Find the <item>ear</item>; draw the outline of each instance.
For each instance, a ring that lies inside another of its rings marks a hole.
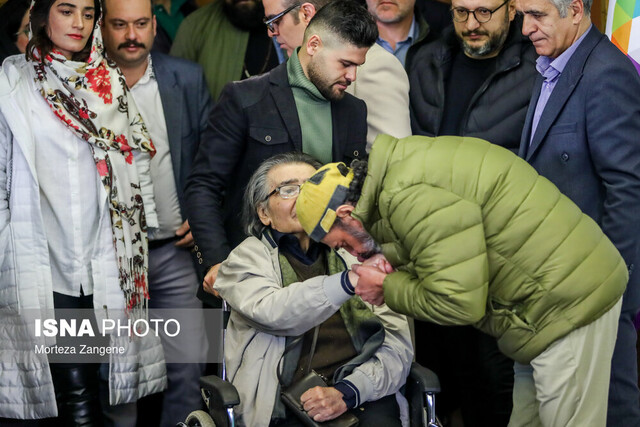
[[[268,212],[267,207],[267,203],[261,204],[259,208],[257,209],[257,213],[259,217],[261,222],[266,226],[270,226],[271,224],[271,219]]]
[[[355,219],[351,217],[351,214],[355,207],[352,205],[348,204],[344,204],[339,206],[336,210],[336,216],[342,220],[346,222],[350,221]]]
[[[152,24],[154,36],[155,37],[157,33],[157,22],[155,14],[152,17]]]
[[[321,50],[323,46],[323,43],[319,35],[315,34],[308,39],[308,40],[305,46],[306,51],[309,57],[310,56],[311,57]]]
[[[573,0],[569,6],[569,12],[571,15],[571,19],[573,24],[578,24],[581,22],[584,15],[584,5],[583,0]]]
[[[515,0],[511,0],[507,5],[509,17],[509,20],[510,22],[514,20],[516,13],[516,9]]]
[[[310,21],[316,13],[316,9],[314,5],[310,3],[303,3],[300,8],[300,12],[302,12],[302,18],[301,18],[306,28]]]

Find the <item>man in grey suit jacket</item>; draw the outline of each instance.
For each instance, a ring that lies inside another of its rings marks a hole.
[[[517,7],[524,14],[523,33],[531,39],[539,56],[537,66],[539,72],[526,118],[520,148],[521,155],[598,223],[620,252],[628,265],[630,277],[624,297],[616,345],[612,361],[607,424],[611,426],[640,425],[640,414],[637,378],[636,332],[632,321],[640,306],[640,278],[634,268],[638,263],[638,235],[640,227],[640,84],[640,78],[629,60],[590,23],[590,0],[518,0]]]
[[[151,173],[159,225],[159,229],[149,230],[149,306],[153,309],[181,309],[170,311],[171,318],[177,317],[180,324],[180,333],[174,337],[161,336],[167,362],[168,388],[164,393],[160,425],[172,426],[185,419],[189,412],[200,407],[199,377],[204,373],[207,349],[202,304],[196,297],[196,290],[200,281],[191,254],[193,240],[184,208],[184,190],[186,178],[207,125],[207,120],[211,107],[211,101],[201,67],[194,63],[157,53],[150,55],[156,24],[149,0],[105,0],[103,34],[108,56],[120,67],[154,142],[156,153],[151,162]],[[114,410],[114,419],[123,415],[123,411]],[[124,422],[114,420],[119,427]]]

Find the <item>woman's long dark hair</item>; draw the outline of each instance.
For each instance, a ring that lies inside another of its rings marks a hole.
[[[34,48],[40,50],[40,61],[43,62],[46,55],[50,53],[53,48],[53,44],[47,33],[48,22],[50,11],[56,0],[36,0],[32,9],[30,18],[32,34],[32,37],[27,46],[26,51],[26,55],[29,60],[37,60],[33,53]],[[86,61],[91,51],[93,36],[93,30],[86,45],[82,51],[73,54],[72,60],[77,61]],[[95,9],[94,28],[96,21],[100,18],[101,7],[100,0],[93,0]]]

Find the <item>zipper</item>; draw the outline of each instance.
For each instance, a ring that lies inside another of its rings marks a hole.
[[[470,102],[460,123],[461,128],[458,133],[462,136],[465,135],[466,126],[470,113],[472,107],[477,101],[486,91],[489,85],[495,77],[499,75],[507,72],[513,69],[518,66],[521,62],[518,57],[518,60],[508,66],[504,69],[498,70],[491,74],[485,81],[481,87],[474,95]],[[464,130],[462,129],[463,125],[465,128]]]

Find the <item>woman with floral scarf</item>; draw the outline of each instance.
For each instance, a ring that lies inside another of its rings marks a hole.
[[[31,36],[26,55],[11,57],[4,63],[0,75],[0,342],[12,342],[8,347],[0,343],[0,354],[8,350],[16,364],[1,367],[4,380],[0,379],[0,418],[42,418],[59,415],[63,425],[101,425],[98,395],[98,364],[48,363],[47,358],[34,355],[34,346],[43,340],[30,330],[29,310],[37,311],[37,317],[48,318],[52,308],[94,308],[97,319],[112,318],[119,312],[128,319],[145,318],[148,298],[147,265],[148,258],[147,228],[157,226],[148,162],[155,151],[148,132],[128,90],[121,72],[105,58],[99,26],[100,0],[34,0],[31,9]],[[134,402],[138,398],[165,388],[164,367],[159,340],[141,340],[128,346],[127,357],[120,361],[112,357],[108,377],[110,405]]]

